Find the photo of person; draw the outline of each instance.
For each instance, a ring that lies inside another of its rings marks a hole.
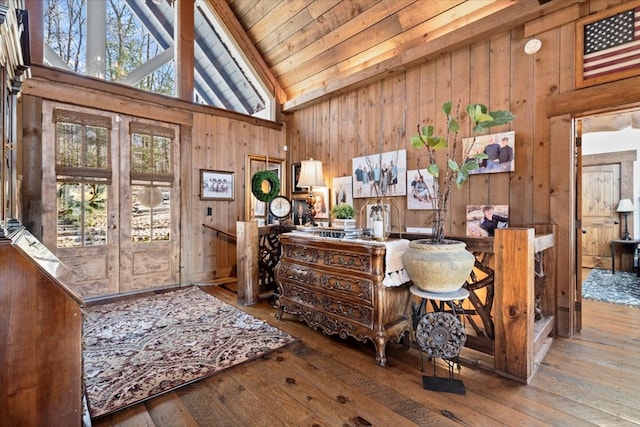
[[[361,198],[403,196],[407,194],[406,165],[406,150],[402,149],[383,153],[354,158],[352,159],[353,171],[353,198]]]
[[[315,202],[314,206],[315,210],[315,215],[314,219],[328,219],[330,215],[329,202],[329,189],[326,187],[313,187],[313,193],[315,197]]]
[[[476,137],[463,139],[465,157],[465,161],[472,159],[475,155],[482,154],[486,157],[478,160],[479,168],[471,171],[470,174],[492,173],[503,172],[510,172],[515,170],[514,166],[515,154],[515,131],[510,131],[496,134],[476,136]]]
[[[353,179],[351,176],[345,176],[343,177],[337,177],[332,179],[332,202],[331,206],[334,206],[342,204],[348,204],[353,207],[352,183]]]
[[[429,174],[425,168],[420,170],[411,170],[407,171],[407,182],[409,182],[409,187],[407,198],[407,209],[414,210],[420,210],[437,209],[437,198],[436,194],[437,186],[437,182],[432,175]]]
[[[467,231],[466,235],[477,237],[494,237],[495,229],[508,227],[509,210],[508,205],[468,205],[466,213]]]
[[[311,225],[309,219],[307,208],[308,210],[307,204],[305,199],[294,199],[293,220],[294,225],[299,226]]]

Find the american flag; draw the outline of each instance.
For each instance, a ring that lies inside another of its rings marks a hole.
[[[584,26],[583,80],[585,80],[609,74],[626,70],[640,66],[640,7],[602,19]]]

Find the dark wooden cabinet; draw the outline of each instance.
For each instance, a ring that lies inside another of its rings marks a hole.
[[[384,243],[343,240],[309,236],[304,233],[286,233],[279,236],[283,254],[276,268],[279,297],[276,302],[277,318],[281,318],[283,311],[298,316],[311,327],[320,329],[326,334],[337,334],[344,338],[349,336],[361,341],[369,340],[375,344],[377,364],[386,366],[385,346],[389,340],[399,341],[405,333],[409,334],[412,328],[410,310],[411,297],[407,283],[399,286],[384,286],[386,247]]]

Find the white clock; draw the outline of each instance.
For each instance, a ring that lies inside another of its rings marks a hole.
[[[283,196],[277,196],[270,202],[269,206],[269,210],[272,215],[277,218],[284,218],[290,215],[292,208],[291,202],[287,197]]]

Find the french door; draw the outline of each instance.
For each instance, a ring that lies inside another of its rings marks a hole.
[[[179,224],[180,203],[179,172],[179,127],[175,125],[57,103],[43,102],[43,242],[73,271],[74,287],[84,298],[179,284],[180,245]]]

